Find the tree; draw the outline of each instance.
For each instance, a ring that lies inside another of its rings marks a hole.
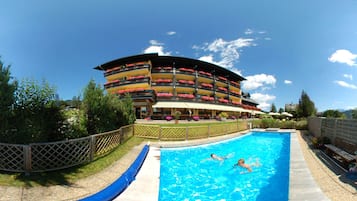
[[[357,108],[356,108],[352,110],[352,119],[357,119]]]
[[[284,111],[284,109],[283,108],[279,108],[279,113],[283,113]]]
[[[272,103],[271,107],[271,111],[269,112],[273,112],[276,113],[277,111],[276,107],[274,103]]]
[[[298,117],[307,117],[312,116],[316,114],[316,109],[313,101],[311,101],[309,97],[305,91],[303,90],[301,95],[301,99],[300,97],[298,107],[297,109],[297,113]]]
[[[323,117],[334,118],[341,118],[345,119],[346,117],[347,116],[343,113],[337,110],[327,110],[325,111],[324,111],[322,115]]]
[[[86,116],[86,122],[85,122],[88,134],[94,134],[99,133],[101,129],[98,128],[101,118],[100,118],[102,111],[102,102],[104,95],[104,91],[98,84],[98,87],[94,81],[95,80],[90,80],[89,84],[87,86],[84,91],[83,100],[83,106],[84,112]]]
[[[17,117],[12,120],[16,123],[17,133],[13,136],[12,142],[21,143],[46,142],[59,140],[63,139],[63,132],[61,129],[63,125],[64,118],[61,112],[60,106],[55,99],[56,95],[55,88],[51,86],[44,80],[41,85],[34,80],[24,79],[19,86],[15,93],[15,97],[14,112]]]
[[[82,103],[85,115],[86,116],[85,120],[88,134],[94,134],[108,131],[120,128],[122,126],[134,123],[135,121],[135,115],[133,103],[131,97],[127,94],[121,101],[116,95],[110,94],[106,94],[103,88],[95,83],[92,79],[85,89]]]
[[[15,101],[14,93],[15,93],[17,86],[17,81],[15,81],[11,82],[12,77],[11,76],[10,70],[10,66],[4,66],[1,60],[0,61],[0,114],[0,139],[7,139],[9,133],[12,126],[9,124],[12,122],[8,121],[12,118],[12,107]]]

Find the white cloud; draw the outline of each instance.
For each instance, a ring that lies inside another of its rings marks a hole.
[[[158,42],[160,41],[155,40],[151,40],[148,42],[152,45],[161,46],[159,45],[163,45],[165,44]]]
[[[269,37],[265,37],[264,40],[273,40]]]
[[[168,34],[166,35],[171,35],[169,36],[174,35],[177,33],[174,31],[170,31],[166,33]]]
[[[197,59],[199,60],[211,63],[215,64],[219,63],[214,61],[213,60],[213,55],[205,55],[207,56],[203,56]]]
[[[151,45],[142,52],[147,53],[158,53],[160,55],[171,55],[171,52],[164,52],[164,48],[163,46],[164,44],[159,42],[155,40],[150,40],[149,42]]]
[[[351,74],[343,74],[343,78],[344,77],[348,79],[353,80],[353,75]]]
[[[253,34],[254,33],[253,30],[248,28],[244,33],[247,35]]]
[[[327,59],[331,62],[336,63],[334,62],[342,63],[346,64],[350,66],[357,66],[356,62],[357,54],[354,54],[349,51],[350,50],[341,49],[339,50],[337,50]]]
[[[288,80],[284,80],[284,83],[287,84],[292,84],[292,81]]]
[[[210,43],[206,43],[202,46],[195,45],[191,48],[198,50],[202,50],[206,52],[210,52],[211,54],[204,56],[203,55],[200,59],[209,62],[206,59],[210,59],[213,63],[223,67],[230,68],[234,66],[234,62],[238,60],[240,56],[239,50],[244,47],[254,46],[254,39],[248,38],[239,38],[235,40],[229,41],[225,41],[224,39],[220,38],[219,38]],[[219,61],[215,61],[214,57],[216,56],[213,54],[217,54],[217,57],[219,57]]]
[[[276,78],[272,75],[260,74],[258,74],[256,75],[244,77],[247,79],[241,83],[243,83],[242,87],[246,90],[253,90],[261,87],[262,88],[264,89],[266,84],[267,85],[275,86],[276,80]]]
[[[353,89],[357,89],[357,86],[353,84],[350,84],[344,81],[334,81],[335,83],[342,87]]]
[[[252,95],[251,93],[251,98],[257,102],[259,103],[258,107],[266,111],[270,110],[270,109],[272,102],[277,98],[273,95],[258,93],[253,93]]]

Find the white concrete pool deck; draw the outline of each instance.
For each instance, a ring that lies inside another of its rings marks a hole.
[[[208,143],[230,138],[241,135],[241,133],[227,136],[199,140],[180,142],[158,142],[151,145],[148,155],[141,169],[136,178],[126,190],[114,200],[119,201],[154,201],[158,200],[160,169],[160,147],[168,147],[187,146]],[[291,141],[290,164],[290,177],[289,196],[289,200],[294,201],[317,201],[315,200],[323,201],[327,201],[329,200],[322,191],[313,178],[305,161],[295,130],[292,130]]]

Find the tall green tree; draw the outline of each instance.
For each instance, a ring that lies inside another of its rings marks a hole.
[[[116,95],[110,94],[105,93],[105,91],[101,86],[96,84],[92,79],[85,89],[84,92],[82,104],[86,118],[86,126],[88,134],[94,134],[108,131],[113,130],[125,125],[131,124],[135,122],[135,116],[133,103],[131,98],[128,94],[124,99],[119,100],[119,99]]]
[[[12,117],[12,108],[15,101],[15,97],[14,94],[16,90],[17,86],[17,81],[10,81],[13,79],[11,75],[10,68],[10,66],[4,66],[3,62],[0,59],[0,139],[4,139],[8,138],[9,133],[12,127],[10,121],[9,121]]]
[[[277,112],[281,113],[285,111],[284,110],[283,108],[279,108],[279,111]]]
[[[306,92],[303,89],[301,96],[301,98],[299,100],[299,104],[297,109],[297,113],[298,117],[308,117],[316,115],[316,111],[317,111],[315,107],[313,100],[312,102],[311,100]]]
[[[82,102],[84,111],[86,118],[85,117],[85,122],[88,134],[95,134],[101,132],[102,132],[99,126],[101,119],[102,113],[106,112],[105,108],[102,107],[103,103],[104,95],[104,90],[92,80],[90,80],[84,91],[83,100]]]
[[[276,113],[277,111],[276,107],[274,103],[272,103],[270,112],[272,112]]]
[[[13,120],[16,124],[17,131],[12,141],[18,143],[46,142],[60,140],[64,138],[62,128],[64,119],[60,107],[55,98],[56,91],[54,87],[50,85],[44,80],[41,84],[34,80],[24,79],[19,85],[15,93],[15,100],[14,112],[17,117]]]

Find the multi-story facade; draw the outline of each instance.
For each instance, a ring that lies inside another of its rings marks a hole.
[[[245,116],[261,110],[255,106],[259,105],[249,98],[242,96],[242,92],[240,86],[240,82],[245,80],[243,77],[217,65],[198,60],[180,57],[168,56],[159,56],[157,53],[137,55],[118,59],[95,67],[95,69],[104,71],[104,75],[107,81],[104,85],[105,89],[110,93],[117,94],[121,97],[128,93],[132,96],[134,104],[137,118],[143,118],[150,117],[154,119],[164,119],[174,114],[177,110],[181,112],[181,119],[192,117],[203,119],[216,117],[221,112],[226,112],[235,117]]]

